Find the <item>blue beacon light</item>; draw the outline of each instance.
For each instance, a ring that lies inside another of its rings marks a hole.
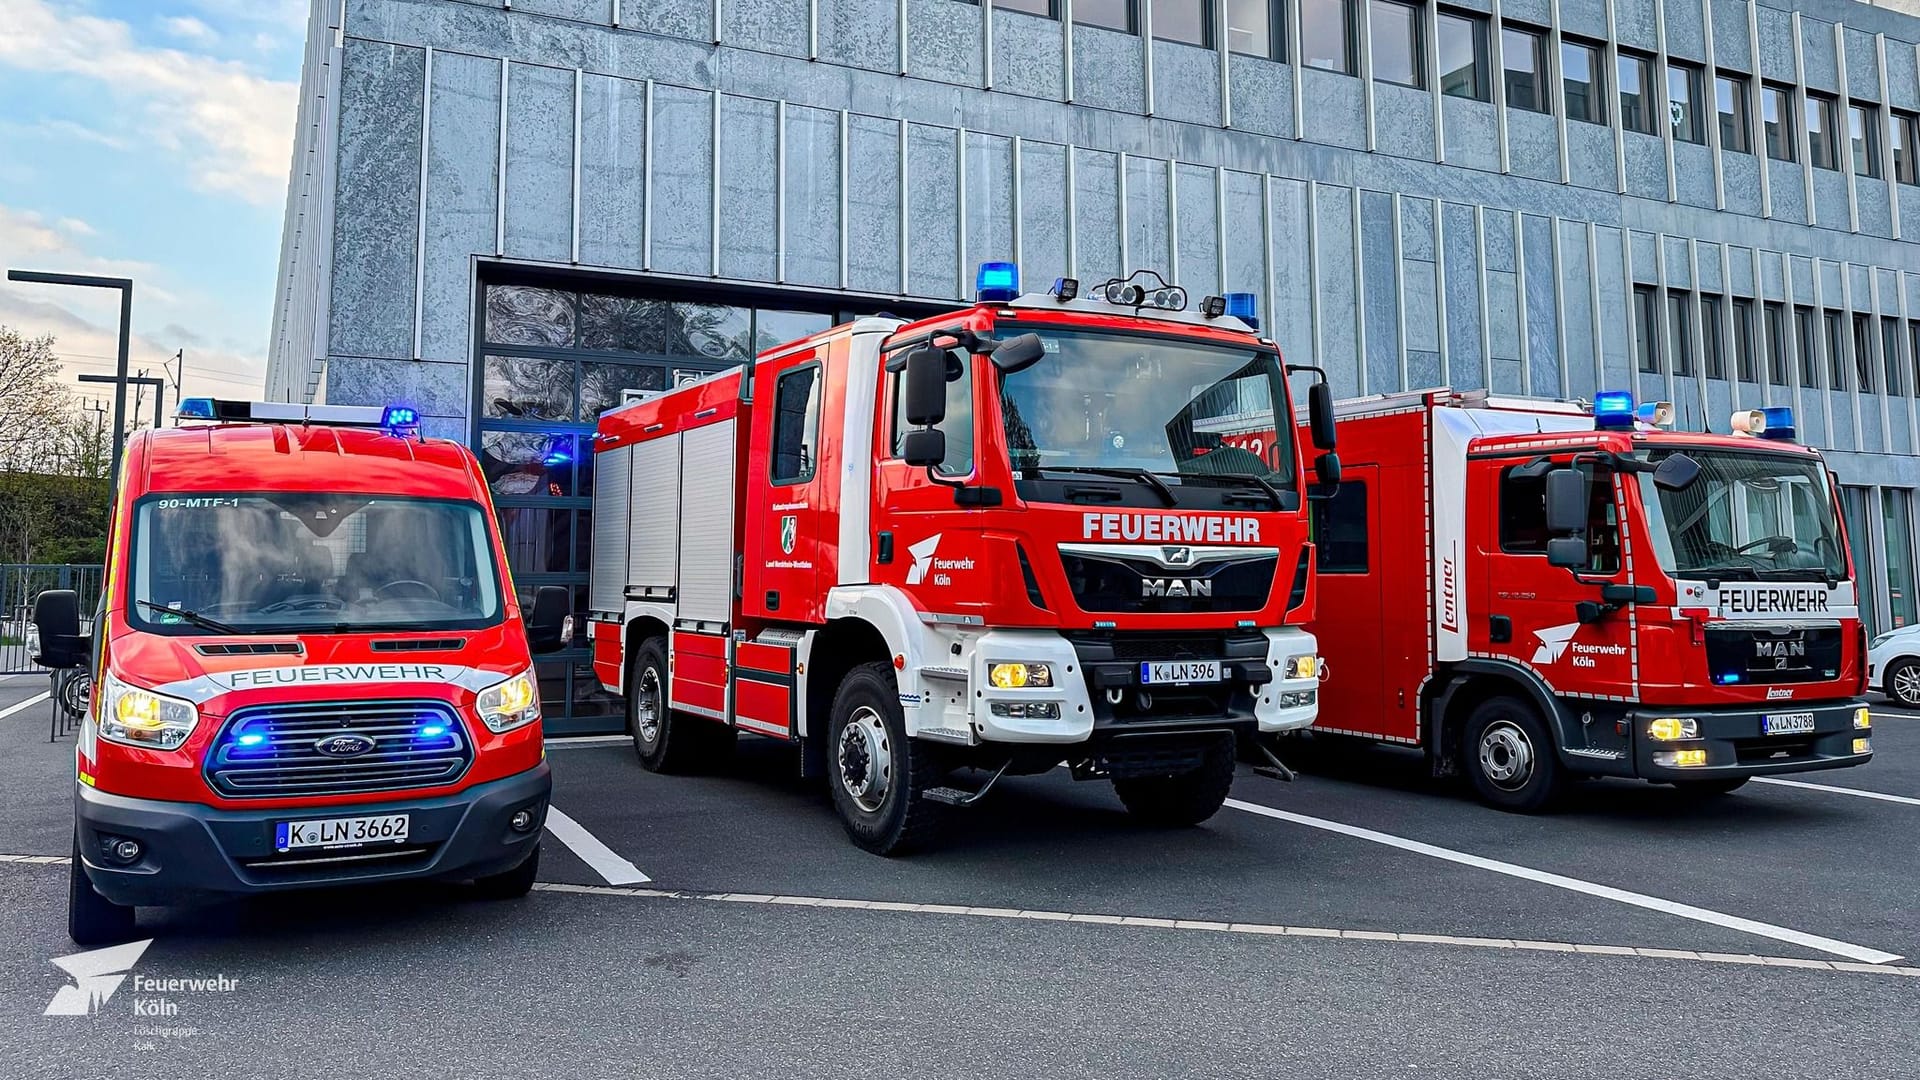
[[[1010,302],[1019,296],[1019,272],[1016,264],[1009,262],[985,262],[979,268],[976,281],[976,299],[981,302]]]
[[[1794,440],[1796,434],[1792,407],[1774,406],[1762,410],[1764,426],[1760,434],[1761,438],[1789,441]]]
[[[176,412],[177,417],[192,419],[214,419],[216,415],[213,398],[186,398],[179,402]]]
[[[1631,429],[1635,421],[1635,409],[1632,393],[1625,391],[1601,391],[1594,396],[1593,413],[1596,428],[1607,429]]]
[[[1259,322],[1256,294],[1249,292],[1235,292],[1225,294],[1225,314],[1239,319],[1253,329],[1259,330]]]

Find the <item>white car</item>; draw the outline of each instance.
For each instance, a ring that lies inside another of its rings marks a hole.
[[[1920,623],[1877,635],[1871,642],[1868,655],[1870,687],[1881,691],[1902,705],[1920,709]]]

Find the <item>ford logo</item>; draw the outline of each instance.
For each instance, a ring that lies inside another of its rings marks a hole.
[[[340,734],[326,737],[318,740],[313,744],[316,751],[323,755],[338,758],[354,757],[371,751],[375,745],[374,740],[364,736],[353,734]]]

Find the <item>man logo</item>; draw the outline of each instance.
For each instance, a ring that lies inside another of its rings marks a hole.
[[[1161,548],[1162,554],[1162,561],[1169,566],[1185,566],[1190,564],[1191,558],[1191,548],[1183,546],[1166,546]]]
[[[154,939],[147,940],[54,958],[50,962],[73,977],[75,983],[60,988],[42,1015],[79,1016],[93,1014],[110,998]]]
[[[1142,595],[1146,598],[1211,598],[1213,581],[1207,579],[1159,578],[1142,578]]]
[[[906,584],[911,585],[921,584],[926,577],[943,534],[935,534],[907,548],[912,560],[906,579]]]
[[[793,515],[787,515],[782,518],[781,525],[781,545],[783,553],[790,554],[794,551],[797,540],[797,517]]]

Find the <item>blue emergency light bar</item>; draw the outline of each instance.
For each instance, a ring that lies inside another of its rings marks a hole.
[[[1225,314],[1239,319],[1253,329],[1258,330],[1260,325],[1259,321],[1256,294],[1249,292],[1232,292],[1225,294]]]
[[[1595,396],[1592,412],[1596,428],[1608,430],[1631,430],[1636,420],[1633,394],[1628,391],[1600,391]]]
[[[1761,409],[1765,425],[1759,434],[1761,438],[1788,441],[1792,441],[1797,437],[1792,407],[1782,406],[1774,406]]]
[[[180,400],[176,412],[176,417],[183,419],[216,419],[214,399],[208,398],[192,398]]]
[[[253,402],[207,398],[190,398],[180,401],[175,417],[184,420],[204,420],[224,423],[269,422],[352,427],[378,427],[393,435],[406,436],[417,434],[419,423],[418,410],[404,406],[356,406],[275,402]]]
[[[981,302],[1011,302],[1019,296],[1019,272],[1016,264],[1009,262],[984,262],[979,268],[976,280],[976,299]]]

